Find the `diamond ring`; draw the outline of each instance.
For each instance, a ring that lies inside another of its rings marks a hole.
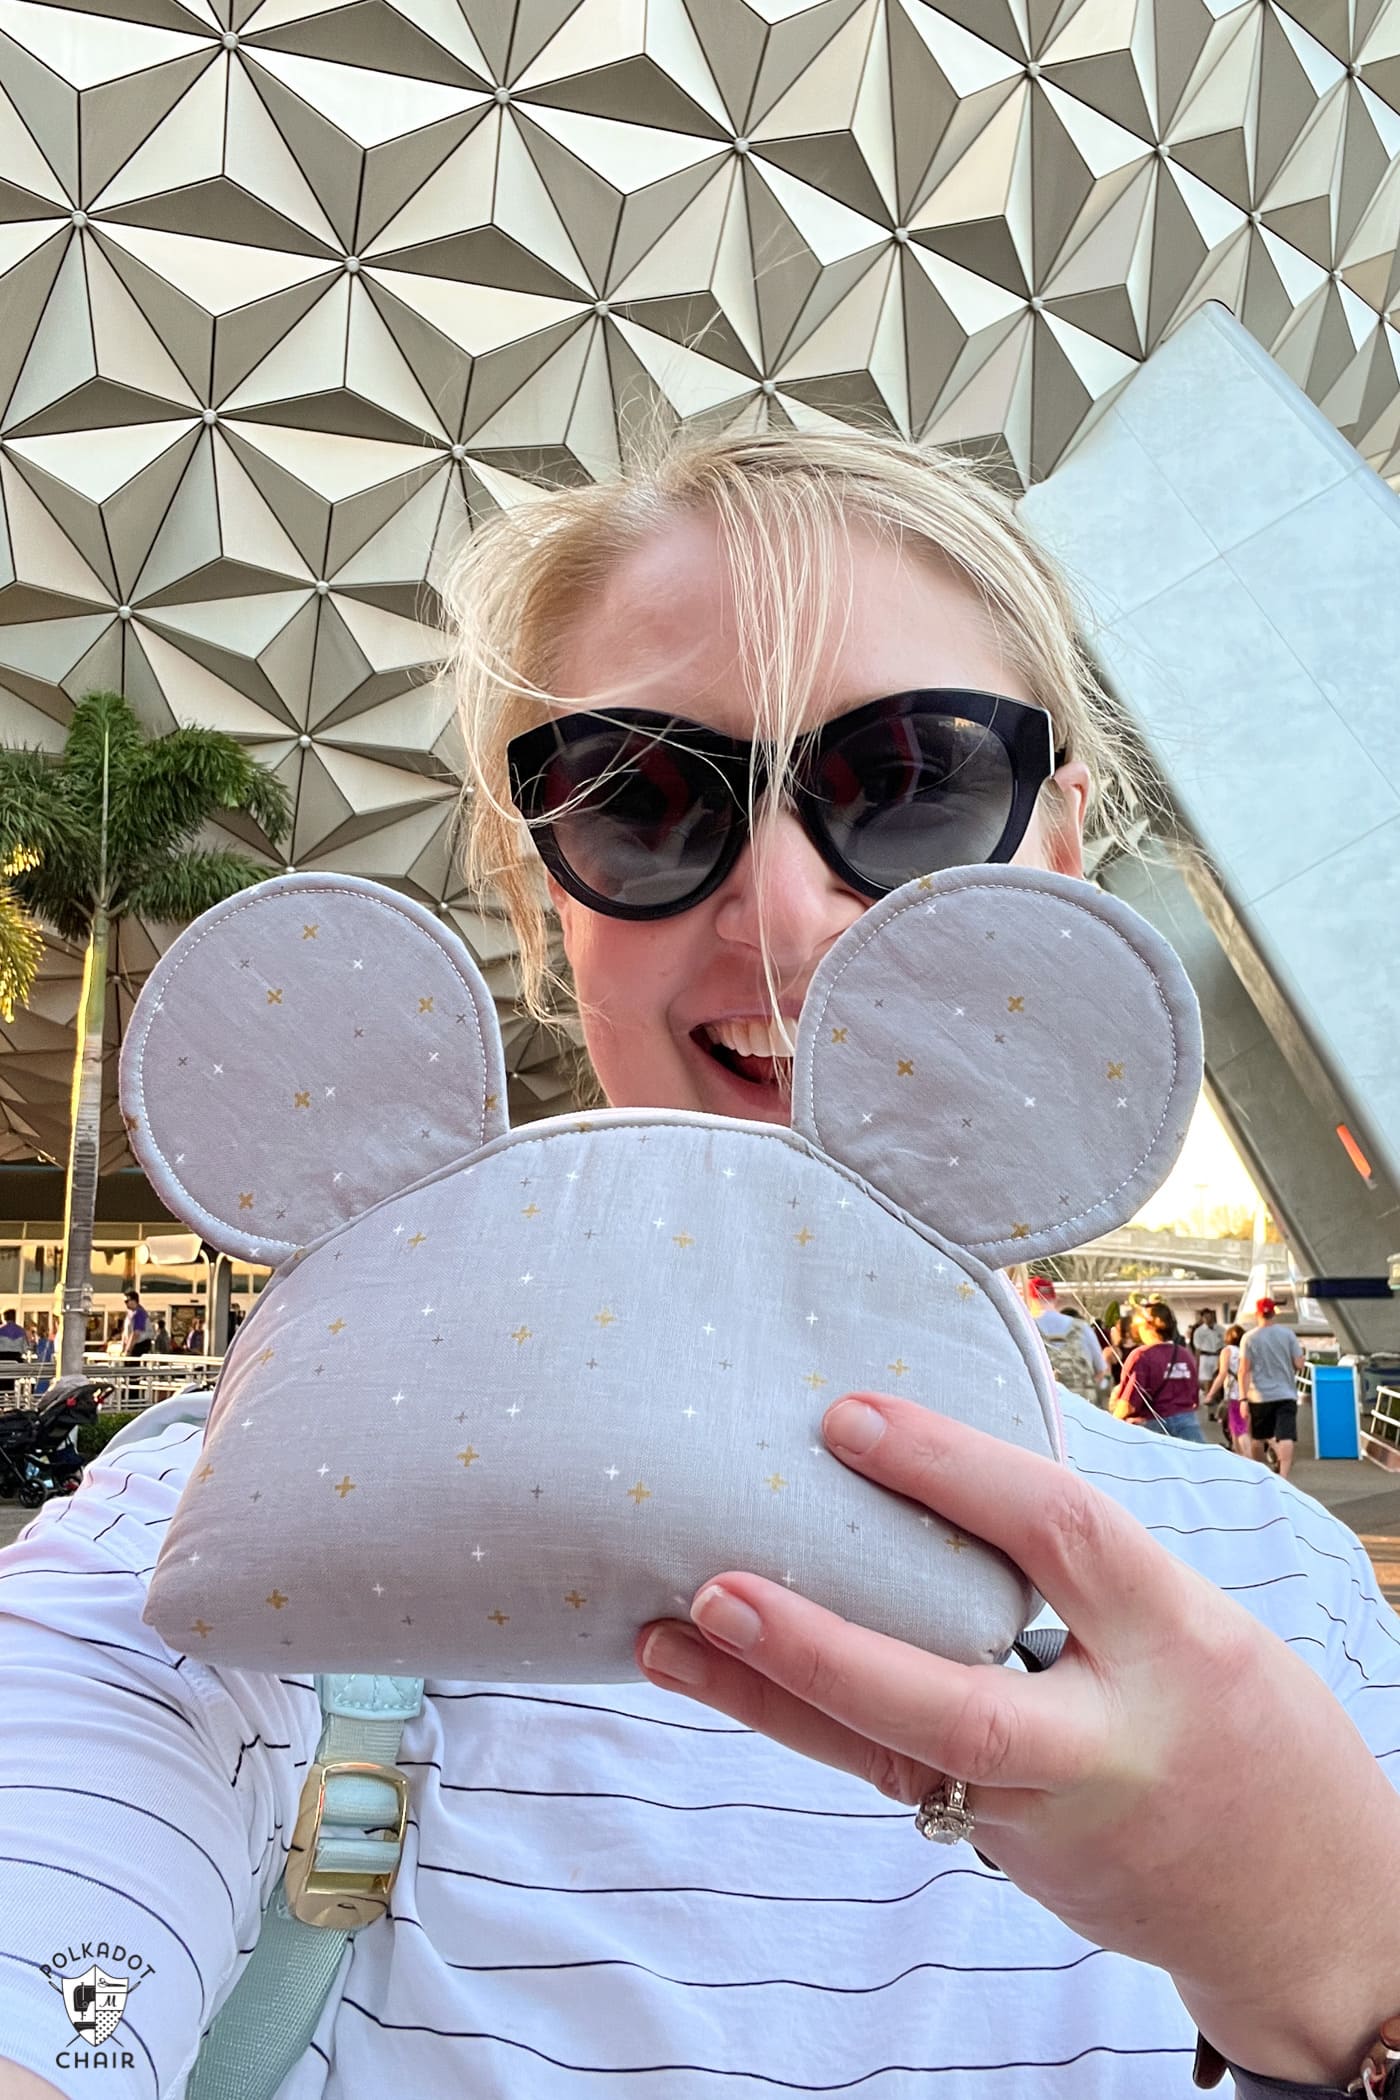
[[[975,1822],[974,1813],[966,1806],[967,1784],[963,1780],[944,1777],[923,1796],[915,1816],[915,1827],[921,1836],[933,1842],[950,1845],[971,1837]]]

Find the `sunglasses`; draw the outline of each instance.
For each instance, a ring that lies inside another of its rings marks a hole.
[[[511,740],[507,754],[512,801],[529,826],[546,869],[568,893],[600,915],[651,921],[688,911],[725,881],[750,836],[750,811],[770,782],[763,750],[671,715],[626,709],[563,715]],[[873,901],[913,878],[955,866],[1009,861],[1025,836],[1040,789],[1058,764],[1049,714],[1040,708],[989,693],[940,688],[890,695],[838,716],[800,741],[785,792],[814,847],[844,884]]]

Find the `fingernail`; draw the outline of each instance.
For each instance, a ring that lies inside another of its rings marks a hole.
[[[729,1647],[745,1650],[755,1645],[761,1633],[761,1622],[758,1615],[749,1605],[715,1583],[703,1588],[692,1603],[691,1617],[705,1631]]]
[[[654,1628],[643,1645],[641,1659],[644,1667],[677,1682],[698,1686],[705,1681],[707,1671],[704,1644],[687,1629],[677,1626]]]
[[[828,1442],[854,1455],[864,1455],[874,1446],[886,1429],[886,1419],[876,1410],[859,1401],[845,1400],[834,1405],[826,1416],[824,1427]]]

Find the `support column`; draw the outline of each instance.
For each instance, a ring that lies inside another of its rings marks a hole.
[[[210,1353],[221,1356],[227,1349],[230,1337],[230,1317],[232,1297],[232,1263],[227,1256],[220,1254],[213,1258],[210,1275],[210,1300],[206,1346]]]

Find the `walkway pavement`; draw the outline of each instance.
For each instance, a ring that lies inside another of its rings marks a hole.
[[[17,1535],[19,1531],[32,1513],[21,1509],[16,1504],[0,1504],[0,1547],[9,1544]]]
[[[1298,1458],[1293,1471],[1294,1484],[1329,1508],[1358,1533],[1370,1554],[1384,1595],[1400,1611],[1400,1471],[1388,1473],[1370,1462],[1321,1461],[1300,1455],[1311,1447],[1311,1428],[1304,1410]],[[11,1503],[0,1503],[0,1547],[11,1542],[32,1514]]]
[[[1322,1461],[1301,1458],[1294,1464],[1293,1483],[1329,1508],[1360,1536],[1370,1555],[1382,1592],[1396,1609],[1400,1611],[1400,1471],[1387,1472],[1370,1462]]]

